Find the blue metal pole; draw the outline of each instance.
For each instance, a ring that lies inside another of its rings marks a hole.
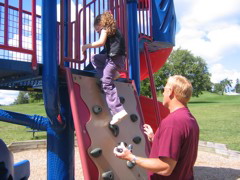
[[[128,23],[128,45],[129,65],[129,74],[130,78],[134,80],[138,94],[140,93],[140,70],[139,47],[138,37],[139,33],[138,31],[137,16],[137,6],[138,0],[129,0],[127,1]]]
[[[64,0],[64,56],[67,57],[68,55],[68,30],[69,32],[68,26],[69,16],[70,12],[68,12],[69,7],[68,0]],[[69,62],[64,62],[64,66],[67,67],[69,67]]]
[[[31,115],[21,114],[19,113],[2,110],[0,110],[0,121],[8,122],[10,123],[17,124],[25,126],[28,126],[32,128],[33,129],[41,130],[46,131],[48,126],[49,126],[49,122],[48,118],[43,117],[38,115]]]
[[[59,106],[59,102],[58,73],[57,49],[57,4],[56,0],[43,0],[42,3],[42,40],[43,38],[42,46],[43,54],[42,58],[43,64],[43,72],[42,76],[43,86],[43,93],[44,103],[47,115],[53,125],[53,128],[60,128],[60,125],[57,119],[58,116],[60,112]]]
[[[57,4],[56,0],[43,0],[42,8],[43,8],[42,26],[43,34],[43,91],[46,111],[48,116],[51,120],[52,125],[48,127],[47,132],[47,166],[48,174],[47,176],[49,180],[57,180],[74,179],[74,131],[71,124],[72,120],[70,106],[67,91],[68,93],[67,87],[59,87],[58,80],[58,73],[57,50],[57,18],[56,16],[57,12],[56,10]],[[60,125],[57,118],[60,113],[64,123],[65,123],[65,127]],[[67,1],[65,0],[65,4]]]
[[[67,120],[65,129],[63,131],[59,132],[54,131],[50,126],[48,130],[47,131],[47,141],[48,169],[48,180],[73,180],[74,178],[74,130],[72,124],[72,118],[70,105],[69,100],[68,91],[67,87],[60,87],[60,100],[62,105],[61,108],[61,113],[63,117]]]

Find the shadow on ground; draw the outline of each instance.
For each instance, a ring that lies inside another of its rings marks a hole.
[[[202,166],[195,166],[194,169],[194,174],[195,180],[235,180],[240,179],[240,170],[228,168],[218,168]]]

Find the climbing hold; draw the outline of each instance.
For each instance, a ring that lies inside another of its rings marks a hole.
[[[141,141],[141,137],[137,136],[133,138],[133,142],[136,144],[139,144]]]
[[[94,105],[92,109],[92,111],[96,114],[100,114],[98,113],[102,112],[102,108],[100,106],[96,105]]]
[[[114,136],[117,137],[119,133],[119,127],[117,125],[113,125],[109,124],[109,128]]]
[[[138,120],[138,116],[136,114],[132,114],[131,113],[130,118],[132,122],[136,122]]]
[[[113,180],[114,179],[114,175],[113,175],[112,171],[108,171],[103,173],[102,174],[102,178],[105,180]]]
[[[117,146],[117,152],[122,153],[123,151],[123,149],[122,148],[118,148]]]
[[[122,142],[120,144],[119,142],[116,150],[120,153],[124,152],[122,151],[124,150],[120,147],[119,146],[123,143],[124,143],[124,146],[132,152],[133,146],[132,144],[129,144],[128,147],[126,142]]]
[[[94,149],[89,153],[94,157],[99,157],[102,153],[102,149],[100,148],[96,148]]]
[[[125,103],[125,98],[121,96],[118,98],[120,99],[120,103],[123,104]]]
[[[133,145],[131,144],[129,144],[127,148],[128,149],[132,152],[133,148]]]
[[[125,142],[120,142],[119,141],[118,146],[122,144],[120,143],[124,143],[124,146],[127,147],[127,143]]]
[[[130,161],[127,161],[127,166],[130,170],[131,169],[136,165]]]

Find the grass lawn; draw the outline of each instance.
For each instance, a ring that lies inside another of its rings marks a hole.
[[[3,139],[6,144],[10,144],[10,143],[19,141],[30,140],[32,139],[32,132],[25,132],[32,129],[27,128],[24,126],[17,125],[0,121],[0,138]],[[25,114],[36,114],[44,116],[46,116],[44,107],[43,102],[39,102],[41,103],[27,104],[18,105],[8,106],[1,106],[0,108],[2,109]],[[46,137],[46,132],[36,132],[35,134],[35,138],[33,139],[45,139]]]
[[[192,98],[189,104],[189,108],[198,121],[200,128],[200,140],[222,143],[227,144],[228,148],[240,151],[240,96],[223,96],[206,92],[198,98]],[[9,123],[5,123],[0,121],[0,137],[8,144],[12,142],[24,140],[28,140],[32,139],[32,133],[26,132],[26,127],[24,126],[14,125]],[[46,117],[43,102],[39,103],[29,104],[10,106],[1,106],[0,108],[3,109],[22,113],[31,114],[38,114]],[[39,139],[46,138],[45,132],[40,132],[35,134]],[[158,100],[163,100],[160,96]]]
[[[200,139],[206,141],[216,142],[220,143],[227,144],[228,148],[240,151],[240,96],[223,96],[206,92],[198,98],[192,98],[189,104],[189,108],[198,121],[200,128]]]

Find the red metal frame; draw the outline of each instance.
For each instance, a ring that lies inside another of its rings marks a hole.
[[[96,41],[99,36],[94,30],[92,26],[93,22],[91,14],[90,16],[91,9],[94,17],[103,12],[107,10],[110,10],[114,16],[117,22],[117,25],[121,31],[124,35],[126,40],[126,47],[127,45],[127,28],[126,24],[127,20],[126,13],[126,0],[115,0],[107,1],[97,0],[93,0],[87,3],[86,4],[86,0],[83,0],[83,7],[79,10],[78,0],[76,0],[75,5],[75,9],[76,13],[74,16],[76,19],[72,22],[70,15],[68,21],[68,33],[67,37],[68,41],[68,53],[66,57],[64,54],[64,35],[65,37],[64,30],[64,25],[67,25],[64,22],[64,2],[65,1],[61,0],[61,9],[60,36],[60,50],[61,52],[60,65],[63,66],[65,62],[69,62],[69,67],[76,69],[81,69],[87,65],[89,60],[92,55],[100,52],[101,48],[89,50],[84,56],[81,53],[81,45],[95,41]],[[128,63],[126,63],[126,69],[121,73],[125,73],[124,77],[128,77]],[[68,4],[69,10],[69,14],[73,8],[70,8],[70,4]],[[87,13],[89,14],[87,17]]]
[[[32,0],[32,11],[30,12],[23,10],[23,2],[22,0],[18,0],[19,2],[19,7],[14,7],[9,5],[9,1],[5,0],[4,3],[0,2],[0,6],[5,8],[4,9],[4,35],[3,39],[4,39],[3,43],[0,43],[0,48],[4,53],[15,52],[20,53],[21,57],[26,55],[28,54],[32,56],[31,63],[32,61],[32,69],[35,70],[37,69],[37,42],[36,44],[37,38],[37,18],[38,18],[42,17],[36,14],[36,0]],[[28,43],[23,41],[23,35],[24,27],[27,24],[23,24],[24,18],[23,14],[31,16],[31,49],[24,48],[23,46],[24,42],[25,44]],[[12,34],[13,36],[18,29],[18,39],[16,45],[12,45],[8,43],[10,39],[9,34]],[[10,11],[18,11],[18,16],[10,14]],[[14,20],[8,19],[12,16],[16,18],[17,16],[17,21],[13,21]],[[22,61],[26,61],[26,59],[21,59]],[[12,22],[11,24],[9,23],[11,20]],[[13,31],[13,32],[10,32],[10,30]],[[13,24],[15,25],[10,25]]]
[[[158,104],[156,90],[154,80],[152,66],[151,61],[149,57],[149,52],[147,46],[146,42],[145,44],[144,42],[144,51],[147,67],[149,75],[151,91],[153,98],[154,105],[156,117],[157,119],[157,124],[159,127],[161,119],[160,109]]]
[[[4,14],[5,18],[4,19],[4,45],[7,46],[8,46],[8,7],[9,9],[8,4],[8,0],[5,0],[5,4],[4,5],[5,9]]]
[[[68,17],[68,27],[69,31],[68,38],[68,54],[65,58],[64,53],[64,11],[63,0],[61,0],[61,8],[60,35],[60,64],[62,67],[65,61],[70,63],[70,68],[81,69],[83,62],[86,66],[86,62],[93,54],[100,52],[101,48],[90,51],[89,49],[88,53],[83,56],[80,49],[81,45],[95,41],[98,36],[95,31],[92,37],[90,32],[94,32],[93,27],[91,27],[92,21],[90,14],[86,20],[87,7],[89,15],[92,9],[93,9],[94,18],[98,14],[106,10],[110,10],[114,15],[118,26],[123,33],[125,37],[127,47],[127,28],[126,24],[127,20],[126,13],[126,0],[112,0],[107,2],[100,0],[93,0],[87,3],[87,1],[83,0],[83,6],[80,10],[79,5],[79,0],[75,0],[75,9],[76,13],[75,16],[76,20],[71,23],[71,16]],[[14,7],[9,5],[9,0],[4,0],[4,3],[0,2],[0,6],[4,7],[4,36],[3,38],[4,42],[0,44],[0,48],[8,52],[18,52],[23,55],[28,54],[32,56],[32,68],[35,69],[37,68],[37,47],[37,25],[36,27],[37,19],[41,17],[36,14],[36,0],[32,0],[32,11],[30,12],[23,10],[23,0],[19,0],[19,7]],[[138,11],[139,27],[139,38],[143,37],[152,40],[152,36],[151,16],[148,15],[151,13],[151,0],[140,0],[138,5],[139,13]],[[9,42],[10,37],[9,36],[9,10],[19,11],[18,12],[18,33],[19,37],[18,41],[17,46],[10,45]],[[23,21],[24,17],[23,14],[31,15],[31,49],[24,48],[24,43],[28,43],[23,40],[24,33],[24,26]],[[126,63],[126,67],[124,73],[128,74],[128,63]],[[68,7],[69,7],[68,11],[71,12],[71,2],[69,1]]]
[[[23,11],[22,6],[23,8],[22,0],[19,0],[19,20],[18,18],[19,23],[19,27],[22,27],[22,12],[23,14],[22,9]],[[22,48],[22,28],[19,28],[19,47]]]
[[[32,69],[35,70],[37,69],[37,57],[35,56],[37,56],[36,52],[37,54],[36,38],[36,0],[32,0]]]

